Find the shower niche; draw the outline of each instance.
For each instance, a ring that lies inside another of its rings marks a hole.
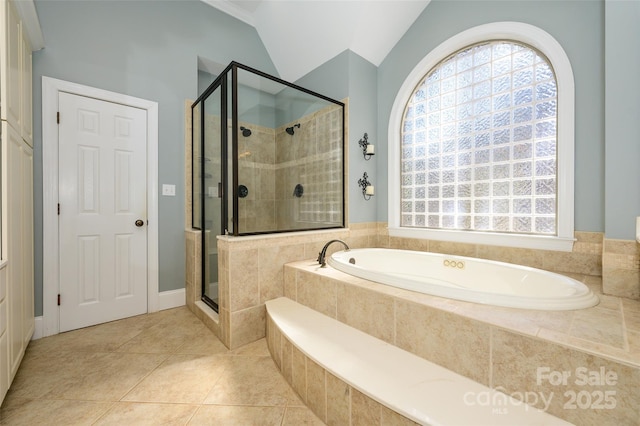
[[[192,105],[192,148],[193,168],[192,227],[202,230],[203,300],[217,311],[217,258],[216,235],[240,236],[336,228],[345,226],[344,176],[345,172],[344,138],[345,108],[343,103],[232,61]]]

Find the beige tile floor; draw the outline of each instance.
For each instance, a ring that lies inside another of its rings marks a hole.
[[[0,410],[0,425],[280,425],[324,425],[305,405],[280,374],[270,356],[264,339],[230,352],[185,306],[60,334],[31,342],[18,372]]]

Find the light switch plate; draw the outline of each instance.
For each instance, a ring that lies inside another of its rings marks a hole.
[[[162,195],[165,196],[175,196],[175,185],[165,184],[163,184],[162,187]]]

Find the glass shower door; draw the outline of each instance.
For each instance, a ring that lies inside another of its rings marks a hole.
[[[218,266],[217,235],[237,236],[296,231],[343,228],[345,223],[344,177],[345,173],[345,104],[237,63],[233,61],[199,97],[192,106],[193,120],[193,226],[202,231],[202,300],[218,311]]]
[[[223,146],[222,141],[226,131],[226,123],[223,124],[223,92],[226,85],[224,83],[212,88],[212,92],[204,101],[202,108],[203,112],[202,129],[203,133],[201,151],[203,158],[201,165],[201,187],[203,195],[202,210],[202,245],[203,255],[202,286],[203,300],[217,311],[218,305],[218,266],[217,235],[223,234],[223,213],[224,209],[223,196]]]

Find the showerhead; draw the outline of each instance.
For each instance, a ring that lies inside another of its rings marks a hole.
[[[294,125],[285,129],[286,132],[290,135],[294,135],[294,129],[295,127],[300,128],[300,123],[298,123]]]
[[[249,129],[243,126],[241,126],[240,129],[242,131],[242,135],[245,137],[249,137],[252,133],[253,132]]]

